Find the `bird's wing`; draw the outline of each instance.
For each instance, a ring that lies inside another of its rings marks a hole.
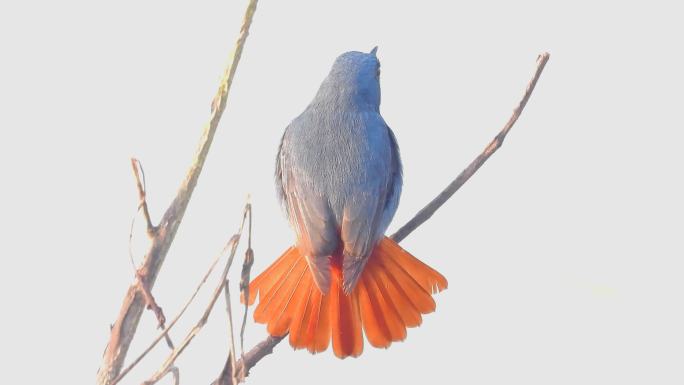
[[[316,192],[315,188],[309,183],[301,170],[297,168],[296,163],[291,161],[289,152],[283,150],[286,139],[284,135],[276,162],[276,182],[280,197],[285,206],[290,221],[296,233],[297,239],[297,246],[305,257],[313,274],[315,283],[323,293],[327,293],[330,283],[330,257],[337,248],[339,238],[334,215],[327,199],[322,193]]]
[[[373,166],[369,165],[367,181],[355,191],[352,198],[345,205],[341,228],[341,237],[344,243],[344,260],[343,264],[344,278],[344,288],[348,293],[353,289],[364,267],[366,262],[377,242],[383,235],[397,207],[402,183],[402,171],[398,148],[393,134],[388,126],[387,130],[389,137],[389,148],[386,153],[388,157],[385,162],[379,162]]]
[[[341,229],[341,236],[344,243],[343,275],[344,279],[344,289],[348,294],[356,283],[377,240],[377,230],[382,217],[385,198],[385,190],[376,187],[365,191],[355,196],[354,200],[345,206]]]

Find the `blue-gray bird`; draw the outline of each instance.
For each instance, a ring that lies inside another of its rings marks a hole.
[[[435,310],[432,294],[448,287],[443,276],[411,255],[384,234],[397,209],[402,187],[402,166],[395,136],[380,114],[380,64],[376,55],[377,47],[369,53],[347,52],[338,57],[311,103],[284,131],[276,162],[276,187],[296,234],[297,243],[250,283],[249,304],[254,303],[258,292],[260,300],[254,314],[255,321],[268,324],[268,332],[274,336],[288,335],[293,348],[306,348],[313,353],[325,350],[332,339],[334,353],[341,358],[360,355],[363,348],[362,327],[371,346],[385,347],[406,337],[406,328],[420,325],[423,315]]]

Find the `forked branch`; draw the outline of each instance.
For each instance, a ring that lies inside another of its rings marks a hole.
[[[216,302],[224,291],[227,283],[228,283],[227,276],[230,270],[243,230],[245,222],[250,205],[248,204],[245,210],[240,228],[237,234],[232,237],[230,244],[230,254],[220,278],[219,284],[215,289],[210,301],[202,316],[186,336],[179,346],[174,349],[167,358],[159,370],[148,380],[143,383],[146,385],[153,385],[163,378],[166,374],[174,365],[177,359],[206,324],[213,309]]]
[[[139,272],[144,277],[147,288],[151,290],[177,231],[189,202],[204,164],[219,122],[225,109],[230,88],[234,77],[256,8],[257,0],[249,1],[239,36],[230,61],[224,73],[216,95],[213,100],[210,119],[204,128],[195,156],[183,182],[181,183],[176,196],[165,212],[159,224],[155,226],[150,245],[146,252]],[[97,375],[97,385],[109,385],[119,375],[142,314],[146,305],[146,300],[139,289],[139,285],[133,284],[126,294],[117,319],[112,327],[109,341],[103,357],[102,363]],[[152,221],[148,221],[148,230]],[[146,213],[146,221],[150,213]]]

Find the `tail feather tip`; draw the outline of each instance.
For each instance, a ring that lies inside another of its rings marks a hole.
[[[402,341],[407,337],[406,328],[419,326],[422,322],[422,315],[436,310],[432,295],[447,289],[448,283],[445,277],[410,254],[389,238],[384,238],[375,248],[352,290],[348,290],[342,277],[333,274],[327,294],[321,295],[308,265],[295,246],[290,249],[250,283],[248,303],[253,304],[259,297],[259,302],[254,312],[256,322],[267,324],[269,333],[282,336],[290,332],[290,345],[296,349],[306,349],[313,354],[320,353],[332,345],[334,354],[339,358],[358,357],[363,351],[363,335],[372,346],[386,349],[394,342]]]

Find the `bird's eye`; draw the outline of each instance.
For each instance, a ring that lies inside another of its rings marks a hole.
[[[377,68],[376,76],[379,77],[380,77],[381,71],[379,65]]]

